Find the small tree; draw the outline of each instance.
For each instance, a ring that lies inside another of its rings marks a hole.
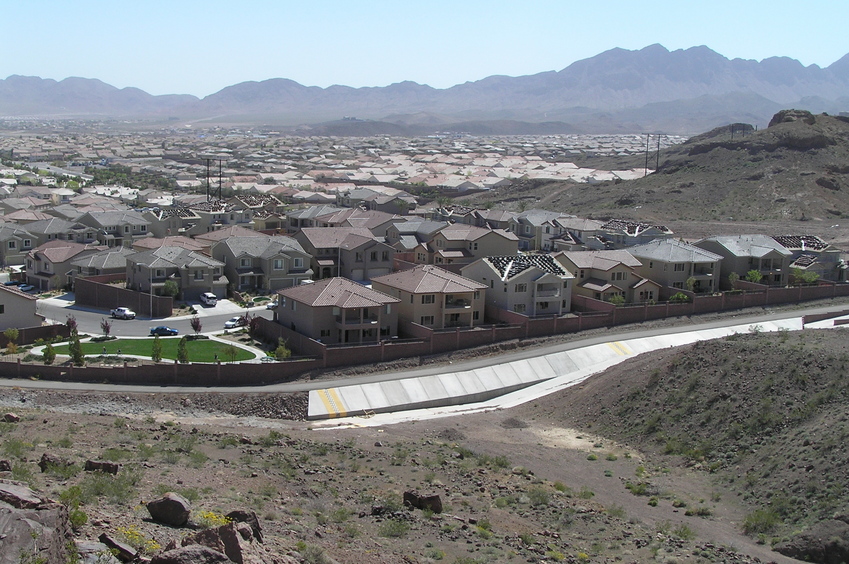
[[[200,318],[196,314],[191,318],[190,323],[191,327],[195,333],[196,336],[199,335],[202,329],[202,324]]]
[[[66,325],[69,329],[69,330],[72,334],[76,332],[78,328],[78,324],[74,316],[70,315],[68,315],[66,321]]]
[[[154,362],[160,362],[162,359],[162,344],[160,340],[159,335],[155,335],[154,340],[152,347],[151,357]]]
[[[231,344],[225,346],[223,350],[223,354],[228,358],[231,363],[234,363],[238,352],[238,348]]]
[[[163,286],[163,293],[165,296],[169,296],[173,298],[179,294],[179,287],[175,281],[171,280],[166,280]]]
[[[102,318],[100,325],[102,331],[107,339],[109,338],[111,332],[112,324],[108,318]]]
[[[177,350],[177,358],[178,362],[183,363],[189,363],[189,358],[187,344],[187,339],[184,335],[178,343]]]
[[[696,284],[696,280],[695,278],[691,276],[686,281],[686,286],[688,291],[693,292]]]
[[[612,304],[618,306],[622,306],[625,302],[625,297],[620,294],[615,294],[611,296],[610,297],[608,301]]]
[[[747,272],[745,279],[749,282],[755,283],[759,283],[763,277],[760,271],[753,269]]]
[[[48,342],[44,349],[43,354],[43,360],[45,365],[51,365],[55,361],[56,355],[55,350],[52,343]]]
[[[83,366],[85,363],[85,357],[83,353],[78,332],[77,333],[76,329],[72,331],[69,347],[69,352],[72,363],[76,366]]]
[[[286,346],[286,342],[280,337],[278,340],[278,345],[274,352],[274,356],[276,360],[281,361],[291,357],[291,350]]]
[[[732,289],[736,289],[736,284],[739,280],[740,278],[739,274],[735,272],[731,272],[728,276],[728,279]]]
[[[2,332],[8,341],[7,348],[7,354],[13,354],[17,353],[17,342],[19,335],[19,330],[15,328],[9,328]]]
[[[691,301],[688,295],[682,292],[678,292],[670,297],[669,300],[670,303],[685,303]]]

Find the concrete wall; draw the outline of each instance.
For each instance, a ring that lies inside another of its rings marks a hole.
[[[128,307],[134,311],[141,317],[152,317],[161,318],[170,316],[173,308],[173,298],[164,296],[153,296],[151,300],[150,294],[142,293],[127,289],[120,286],[107,284],[107,282],[124,279],[124,275],[105,275],[96,277],[78,278],[75,282],[75,298],[77,305],[91,307],[108,311],[117,307]],[[151,315],[151,302],[153,306],[153,314]]]

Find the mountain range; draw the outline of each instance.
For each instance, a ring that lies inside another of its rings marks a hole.
[[[14,75],[0,81],[0,117],[112,118],[298,127],[313,134],[418,134],[449,130],[476,133],[544,133],[657,132],[691,134],[734,121],[764,126],[777,111],[786,107],[833,113],[849,110],[849,54],[824,69],[816,65],[805,66],[789,57],[772,57],[759,61],[727,58],[704,46],[671,51],[658,44],[638,50],[612,49],[559,70],[518,77],[494,76],[441,89],[406,81],[383,87],[354,88],[336,85],[325,88],[305,86],[284,78],[235,84],[203,98],[187,95],[154,96],[136,88],[118,89],[97,79],[69,78],[61,81]]]

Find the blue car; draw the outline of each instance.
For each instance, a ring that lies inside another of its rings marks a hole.
[[[11,280],[4,282],[5,287],[6,286],[19,286],[24,284],[24,282],[23,281],[15,280]]]
[[[178,330],[165,326],[158,326],[150,329],[150,335],[152,336],[156,335],[163,336],[173,336],[178,334]]]

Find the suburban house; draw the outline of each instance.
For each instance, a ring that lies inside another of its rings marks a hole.
[[[149,222],[149,229],[154,236],[160,238],[171,236],[184,235],[190,232],[201,220],[200,216],[190,209],[184,206],[155,208],[142,212],[142,216]]]
[[[15,287],[0,286],[0,332],[10,328],[17,329],[42,326],[44,320],[43,316],[36,313],[37,305],[37,297],[20,291]]]
[[[27,225],[27,230],[34,236],[37,241],[37,246],[52,240],[62,240],[71,241],[83,244],[98,244],[98,229],[78,222],[55,217],[50,217],[52,218],[35,221]]]
[[[655,240],[649,243],[628,248],[628,252],[643,264],[637,269],[641,276],[652,280],[664,286],[680,289],[689,289],[695,292],[713,292],[719,289],[718,281],[721,270],[722,256],[693,245],[674,239],[665,238]],[[692,280],[692,288],[688,287],[688,280]]]
[[[206,233],[227,227],[235,225],[253,229],[254,225],[252,218],[254,212],[249,208],[240,208],[221,200],[210,200],[188,206],[191,211],[198,216],[198,222],[183,233],[189,236]]]
[[[260,237],[247,237],[233,236],[222,239],[213,244],[209,254],[224,265],[224,273],[234,288],[240,291],[248,290],[270,292],[300,284],[312,278],[313,272],[310,268],[311,255],[307,254],[296,240],[287,236],[262,236]]]
[[[758,234],[733,236],[716,236],[703,239],[694,243],[694,245],[723,257],[720,269],[718,289],[731,289],[731,283],[729,277],[733,272],[741,279],[746,279],[748,273],[753,270],[758,271],[762,277],[760,283],[773,286],[785,286],[789,282],[790,266],[793,254],[772,237]]]
[[[32,250],[27,254],[26,263],[26,275],[28,283],[43,291],[65,287],[71,283],[75,270],[71,262],[107,249],[106,245],[87,245],[70,241],[54,240],[43,244]]]
[[[286,226],[290,232],[296,232],[304,228],[319,226],[318,225],[316,218],[341,211],[343,208],[333,205],[322,204],[324,205],[307,206],[303,208],[286,212]]]
[[[790,266],[791,272],[795,269],[799,269],[803,271],[816,273],[822,279],[834,281],[847,281],[847,265],[841,257],[842,252],[829,244],[819,237],[808,235],[786,235],[773,237],[781,246],[792,253]]]
[[[462,224],[451,224],[434,233],[430,240],[417,247],[414,263],[433,264],[458,272],[461,267],[483,257],[490,256],[516,254],[518,250],[518,239],[515,234],[507,231],[484,228]]]
[[[661,285],[640,275],[637,270],[642,266],[641,262],[628,252],[623,250],[599,251],[562,251],[551,256],[575,277],[573,294],[609,302],[615,296],[621,296],[625,303],[639,303],[659,300]]]
[[[532,209],[514,215],[508,222],[508,230],[518,236],[518,249],[523,250],[540,250],[547,251],[553,248],[551,239],[562,232],[555,222],[559,219],[564,219],[572,216],[556,212],[537,209]]]
[[[26,229],[13,223],[0,223],[0,266],[5,267],[11,265],[24,265],[26,256],[33,247],[33,242],[37,239]]]
[[[395,248],[398,257],[406,261],[423,263],[427,262],[426,243],[430,241],[438,231],[448,226],[449,222],[439,221],[431,221],[417,218],[393,224],[389,229],[385,238],[386,242]],[[421,256],[416,260],[418,248]]]
[[[341,227],[314,227],[303,229],[295,234],[295,238],[312,258],[311,268],[316,279],[321,279],[340,276],[353,280],[367,280],[387,274],[393,270],[395,249],[372,235],[371,231],[365,228]]]
[[[328,344],[341,343],[372,343],[397,336],[399,299],[366,287],[345,278],[335,277],[278,291],[278,306],[275,310],[275,320],[284,326],[311,338]]]
[[[119,274],[124,275],[126,272],[126,257],[136,251],[127,247],[114,247],[92,254],[87,255],[76,259],[71,262],[74,278],[112,274]]]
[[[414,268],[395,272],[372,280],[372,288],[376,290],[395,297],[400,300],[397,306],[399,318],[404,320],[435,329],[441,329],[449,327],[469,327],[481,324],[484,318],[485,294],[485,285],[433,265],[419,265]]]
[[[383,237],[387,236],[389,228],[394,224],[406,221],[402,217],[384,212],[356,208],[352,209],[346,209],[322,216],[316,218],[317,227],[350,227],[367,228],[377,237]]]
[[[647,243],[653,240],[672,237],[673,232],[664,226],[618,219],[612,219],[601,226],[596,233],[585,237],[584,242],[589,249],[600,250],[609,250],[626,248]]]
[[[202,293],[210,292],[221,298],[226,296],[228,280],[223,274],[223,263],[204,254],[173,246],[163,246],[156,249],[134,253],[127,256],[127,288],[156,295],[163,295],[166,282],[170,280],[177,284],[179,298],[185,301],[197,301]]]
[[[217,243],[231,237],[247,237],[259,239],[269,237],[268,235],[240,226],[229,226],[220,229],[201,234],[196,235],[190,240],[201,246],[201,252],[211,255],[211,249]]]
[[[462,268],[461,272],[464,276],[480,282],[487,288],[486,303],[491,306],[533,317],[564,314],[571,310],[571,295],[574,276],[550,255],[532,254],[493,256],[482,258]]]
[[[137,212],[131,211],[103,211],[99,212],[86,212],[76,220],[80,223],[97,229],[97,238],[100,243],[109,246],[131,246],[138,239],[152,236],[149,229],[150,222]]]

